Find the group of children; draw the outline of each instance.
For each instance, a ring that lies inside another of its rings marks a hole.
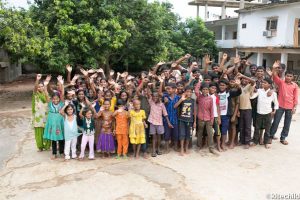
[[[298,87],[293,81],[293,72],[286,71],[284,64],[276,61],[271,69],[255,65],[236,57],[231,59],[224,53],[220,63],[212,63],[209,56],[205,56],[202,68],[188,54],[173,62],[166,63],[160,62],[148,71],[143,71],[135,76],[125,73],[115,73],[112,69],[107,76],[101,68],[97,70],[92,69],[88,70],[80,69],[81,75],[75,74],[72,79],[72,66],[66,65],[67,79],[66,84],[62,76],[58,76],[56,85],[51,80],[50,74],[42,82],[42,74],[37,74],[32,100],[33,122],[37,147],[40,151],[49,150],[52,145],[52,160],[63,155],[66,160],[77,158],[79,152],[79,160],[84,159],[87,143],[89,152],[88,159],[95,159],[95,150],[101,153],[102,157],[109,157],[116,152],[116,158],[127,158],[128,151],[132,151],[135,158],[139,158],[140,150],[145,158],[149,149],[152,157],[170,152],[171,146],[182,155],[187,154],[192,146],[193,133],[196,133],[198,149],[208,146],[210,152],[215,154],[233,148],[238,145],[242,145],[246,148],[260,144],[268,148],[274,139],[281,118],[285,113],[284,124],[280,139],[281,144],[288,145],[287,138],[292,116],[295,113],[298,101]],[[254,127],[254,134],[251,138],[252,123]],[[188,62],[185,68],[180,64],[184,62]]]

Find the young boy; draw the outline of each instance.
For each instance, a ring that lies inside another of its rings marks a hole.
[[[166,151],[169,152],[169,145],[171,142],[171,138],[174,145],[174,148],[177,152],[178,147],[177,143],[179,138],[178,133],[178,118],[177,109],[174,109],[174,105],[178,102],[180,98],[176,93],[176,84],[174,83],[169,83],[166,87],[166,89],[167,93],[164,93],[163,97],[163,101],[166,107],[166,108],[171,126],[170,127],[165,118],[164,119],[165,138],[166,144]]]
[[[162,116],[164,116],[169,126],[171,127],[171,126],[165,106],[160,100],[160,98],[158,92],[153,92],[152,97],[151,96],[149,91],[148,93],[148,99],[150,107],[150,114],[148,120],[150,124],[149,134],[153,136],[152,141],[152,157],[156,157],[157,155],[161,155],[162,153],[160,150],[161,135],[165,134],[164,133],[163,119]]]
[[[278,98],[279,108],[276,112],[274,118],[274,120],[271,127],[270,135],[270,139],[276,139],[275,134],[278,128],[278,126],[283,115],[285,112],[284,126],[281,133],[280,142],[285,145],[288,145],[288,142],[286,141],[286,137],[288,137],[289,130],[291,122],[292,116],[296,112],[296,108],[298,103],[298,85],[292,82],[294,76],[293,72],[289,71],[288,70],[285,74],[285,79],[281,80],[278,74],[280,66],[280,62],[278,61],[274,63],[273,68],[273,80],[278,87]]]
[[[268,96],[268,91],[269,93],[272,84],[272,80],[268,78],[265,78],[262,82],[262,89],[257,89],[256,93],[251,97],[258,97],[257,100],[257,108],[255,132],[254,133],[253,142],[250,146],[255,146],[259,143],[260,135],[260,128],[261,128],[263,124],[265,128],[264,139],[264,144],[266,149],[270,148],[269,144],[270,130],[272,118],[273,114],[274,115],[275,111],[278,107],[277,95],[274,91],[271,96]],[[272,101],[274,104],[274,108],[275,110],[272,110]]]
[[[231,117],[234,113],[233,106],[232,108],[232,103],[231,99],[240,95],[241,94],[241,90],[238,84],[237,85],[237,89],[233,90],[229,90],[229,92],[228,93],[227,88],[229,83],[226,79],[222,79],[219,83],[219,93],[218,93],[220,101],[220,109],[221,123],[220,127],[221,131],[221,148],[224,152],[226,149],[225,145],[227,138],[227,134],[229,127],[229,122],[231,118]]]
[[[192,94],[192,88],[190,87],[186,87],[185,91],[180,100],[174,105],[174,109],[177,109],[179,106],[179,128],[180,134],[179,132],[180,146],[180,155],[183,156],[185,151],[186,154],[188,154],[189,140],[190,142],[191,134],[191,129],[193,124],[193,128],[196,128],[196,112],[195,107],[194,109],[195,104],[194,100],[191,98]],[[184,144],[185,142],[185,146],[184,148]]]
[[[221,152],[220,139],[221,136],[220,131],[219,125],[221,124],[220,112],[219,105],[219,98],[216,94],[217,90],[217,84],[213,82],[209,84],[209,93],[212,98],[213,98],[214,116],[214,124],[213,122],[214,135],[216,139],[217,143],[217,149],[220,153]]]
[[[195,93],[197,97],[198,107],[198,123],[197,138],[197,142],[200,150],[202,147],[202,140],[204,129],[205,127],[207,132],[208,138],[209,151],[214,154],[216,153],[214,149],[213,136],[212,129],[212,125],[214,121],[214,116],[213,99],[209,94],[209,85],[205,83],[204,82],[201,86],[201,82],[200,82],[196,85],[195,89]],[[199,87],[201,91],[201,93],[200,94]]]
[[[255,81],[252,79],[248,77],[251,75],[246,75],[246,76],[239,73],[238,76],[241,80],[242,89],[242,93],[239,98],[240,102],[239,106],[240,112],[240,124],[239,122],[240,128],[240,138],[241,144],[245,145],[244,148],[249,150],[251,138],[251,133],[252,113],[252,108],[250,98],[255,88]]]

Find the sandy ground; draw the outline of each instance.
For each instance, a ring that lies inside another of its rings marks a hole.
[[[73,160],[66,162],[62,159],[50,160],[50,152],[37,152],[35,145],[34,135],[30,125],[31,111],[30,112],[31,100],[30,96],[32,88],[31,79],[0,86],[0,125],[1,129],[0,152],[0,161],[3,165],[0,169],[0,199],[45,200],[50,199],[99,199],[103,200],[118,199],[184,199],[191,200],[195,199],[208,200],[231,200],[235,199],[242,200],[270,199],[275,194],[285,195],[292,194],[300,194],[300,139],[298,135],[300,127],[299,121],[300,117],[298,112],[294,117],[291,127],[288,146],[281,145],[278,141],[274,142],[271,149],[267,150],[261,146],[245,150],[239,147],[223,153],[219,156],[212,156],[206,149],[199,153],[194,148],[190,155],[182,157],[174,152],[154,158],[136,160],[132,159],[127,160],[105,159],[98,158],[93,161],[80,161]]]

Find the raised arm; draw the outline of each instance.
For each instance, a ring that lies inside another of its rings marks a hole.
[[[207,74],[208,73],[208,69],[209,65],[213,62],[210,60],[210,55],[205,55],[204,58],[204,74]]]
[[[34,88],[34,92],[37,92],[38,84],[39,86],[39,81],[41,80],[42,76],[41,74],[37,74],[35,83]]]
[[[71,78],[72,66],[69,64],[66,65],[67,75],[67,83],[71,83]]]
[[[46,97],[46,101],[49,102],[50,102],[50,99],[48,91],[48,86],[51,79],[52,78],[51,75],[47,75],[47,76],[44,82],[44,90]]]

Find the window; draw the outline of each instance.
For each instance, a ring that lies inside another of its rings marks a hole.
[[[242,23],[242,27],[244,30],[247,26],[247,24],[245,22],[243,25]]]
[[[277,30],[278,18],[271,18],[267,19],[266,27],[266,31],[271,32],[270,34],[272,34],[268,37],[275,37],[277,34]]]
[[[233,34],[233,38],[231,39],[237,39],[237,31],[234,31]]]
[[[266,30],[275,31],[277,30],[277,26],[278,20],[277,18],[270,18],[272,19],[268,19],[267,22],[266,26]]]

